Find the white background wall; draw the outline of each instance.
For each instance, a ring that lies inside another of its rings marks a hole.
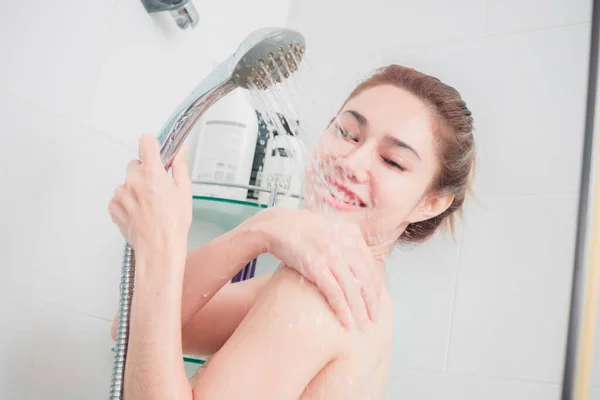
[[[319,73],[330,104],[339,104],[366,71],[388,63],[400,63],[434,75],[460,90],[474,114],[479,155],[475,189],[480,204],[469,203],[455,243],[440,237],[421,247],[400,251],[388,265],[396,309],[394,362],[387,393],[388,399],[433,400],[559,400],[566,338],[584,120],[591,7],[590,0],[517,1],[497,0],[430,0],[319,1],[293,0],[287,25],[304,32],[313,56],[313,69]]]
[[[566,330],[584,113],[590,20],[590,0],[521,0],[319,1],[243,0],[195,1],[202,22],[194,32],[178,30],[168,15],[149,17],[138,0],[117,1],[55,0],[4,3],[0,19],[0,118],[2,137],[0,216],[0,312],[5,327],[0,334],[0,388],[3,399],[106,399],[112,358],[109,324],[116,308],[122,241],[105,211],[115,185],[122,181],[125,162],[134,157],[137,137],[143,133],[156,133],[181,98],[252,29],[268,25],[287,25],[301,30],[307,38],[313,69],[321,80],[322,118],[328,118],[359,77],[373,67],[392,62],[408,65],[438,76],[460,89],[475,115],[480,155],[476,189],[481,205],[470,204],[456,244],[439,238],[421,247],[400,252],[388,268],[396,301],[396,340],[393,366],[387,399],[550,400],[559,398]]]

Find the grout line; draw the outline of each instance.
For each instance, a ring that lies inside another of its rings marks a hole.
[[[82,129],[86,132],[102,138],[120,146],[121,147],[130,150],[136,150],[133,147],[104,132],[98,130],[88,125],[77,119],[56,111],[48,109],[40,105],[9,90],[1,88],[0,92],[5,94],[27,104],[31,107],[49,114],[55,118],[66,121],[68,123]]]
[[[70,313],[76,314],[80,316],[85,316],[93,319],[100,320],[106,322],[112,323],[112,320],[101,317],[85,312],[59,304],[50,302],[36,298],[30,297],[26,297],[13,294],[6,294],[9,296],[16,299],[33,303],[48,308],[53,308]]]
[[[487,37],[486,36],[488,32],[489,16],[489,6],[490,0],[486,0],[485,6],[484,25],[483,33],[483,37]]]
[[[540,384],[561,386],[562,384],[561,382],[557,382],[540,380],[532,379],[518,378],[496,377],[483,376],[479,375],[466,374],[450,373],[446,373],[447,376],[457,377],[472,378],[487,380],[493,380],[510,382],[529,383],[533,383]]]
[[[456,261],[456,269],[453,288],[451,305],[449,319],[449,324],[447,333],[442,372],[447,373],[448,364],[449,360],[451,343],[454,325],[454,319],[455,315],[459,276],[461,261],[462,249],[464,242],[464,235],[466,228],[466,222],[462,222],[462,229],[460,241],[460,245],[458,247]]]
[[[580,21],[565,24],[551,25],[534,28],[529,28],[491,34],[487,34],[487,26],[486,29],[486,33],[480,38],[499,38],[497,37],[516,35],[526,33],[544,31],[548,30],[564,28],[577,26],[587,24],[591,24],[591,18],[590,20]]]
[[[489,39],[494,39],[506,36],[518,35],[531,32],[536,32],[582,25],[587,24],[591,24],[591,20],[574,22],[566,24],[552,25],[534,28],[530,28],[491,34],[487,34],[487,8],[486,11],[486,24],[482,34],[477,34],[469,35],[448,39],[439,38],[421,43],[407,43],[408,48],[403,48],[404,44],[398,48],[394,47],[396,51],[396,55],[417,54],[432,52],[436,53],[448,47],[459,45],[464,45],[481,41],[485,43]]]
[[[407,367],[402,367],[397,370],[401,371],[414,373],[421,374],[428,374],[442,376],[462,378],[477,379],[489,381],[502,381],[507,382],[530,383],[548,385],[552,385],[561,386],[563,382],[558,382],[521,378],[495,377],[479,375],[459,373],[453,373],[437,371],[418,369]]]

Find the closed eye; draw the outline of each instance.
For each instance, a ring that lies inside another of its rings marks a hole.
[[[397,163],[389,159],[383,158],[381,159],[387,164],[392,167],[400,170],[401,171],[405,171],[406,169]]]
[[[340,135],[347,139],[355,142],[357,141],[355,137],[342,127],[341,126],[337,126],[337,130]]]

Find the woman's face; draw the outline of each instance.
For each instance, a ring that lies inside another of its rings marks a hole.
[[[368,241],[395,241],[409,223],[430,218],[442,212],[449,204],[443,203],[445,198],[426,192],[439,168],[432,129],[431,113],[422,101],[405,90],[388,84],[368,89],[349,101],[317,141],[312,162],[307,171],[306,182],[306,203],[308,208],[333,211],[360,225]]]

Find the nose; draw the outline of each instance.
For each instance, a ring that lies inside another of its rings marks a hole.
[[[343,175],[352,181],[358,183],[363,183],[367,181],[369,177],[369,170],[371,162],[371,152],[365,147],[356,147],[348,154],[338,160],[338,166]]]

